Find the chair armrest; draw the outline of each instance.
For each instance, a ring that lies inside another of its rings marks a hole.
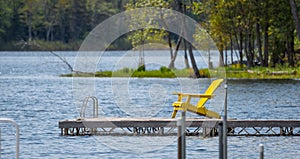
[[[175,92],[172,94],[184,97],[199,98],[212,98],[216,95],[212,94],[200,94],[186,93]]]

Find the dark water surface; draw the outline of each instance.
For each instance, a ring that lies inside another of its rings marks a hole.
[[[177,148],[176,137],[146,137],[111,136],[99,137],[92,136],[66,137],[60,136],[60,130],[58,126],[58,121],[80,117],[74,96],[73,87],[74,79],[57,77],[60,73],[68,73],[66,66],[55,57],[47,54],[31,53],[24,54],[18,53],[11,54],[2,52],[0,56],[0,118],[10,118],[16,121],[20,127],[20,158],[177,158]],[[210,84],[210,79],[160,79],[152,78],[148,79],[106,78],[79,78],[80,81],[94,80],[95,84],[96,95],[99,99],[100,116],[126,117],[170,117],[172,110],[171,103],[177,99],[171,94],[175,91],[186,91],[197,92],[206,88]],[[248,119],[299,119],[300,113],[300,80],[230,80],[228,86],[228,110],[229,118]],[[300,156],[300,137],[228,137],[228,158],[259,158],[258,145],[262,142],[265,146],[265,158],[296,158]],[[218,158],[218,138],[187,137],[187,158]],[[0,124],[1,132],[1,158],[14,158],[14,128],[7,124]],[[223,113],[222,108],[222,88],[215,93],[220,97],[210,103],[209,108]],[[62,53],[70,63],[74,62],[74,52]],[[104,69],[112,62],[104,62],[99,68]],[[188,113],[188,116],[194,117],[193,114]],[[110,56],[107,60],[113,60]],[[81,95],[85,96],[83,90]]]

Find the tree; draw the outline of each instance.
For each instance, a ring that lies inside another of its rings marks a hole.
[[[28,33],[28,38],[27,38],[29,43],[31,42],[35,35],[39,35],[37,33],[42,25],[42,17],[43,19],[42,12],[42,6],[41,2],[43,1],[35,0],[25,0],[24,5],[20,10],[22,20],[26,25],[28,29],[27,31]]]
[[[248,67],[252,67],[257,59],[259,60],[262,66],[269,66],[270,57],[274,65],[280,61],[286,56],[288,62],[291,66],[295,58],[293,48],[294,44],[293,39],[293,25],[291,22],[291,17],[297,17],[287,13],[291,13],[288,8],[292,4],[293,8],[298,7],[290,1],[290,4],[285,0],[274,1],[266,0],[257,0],[253,1],[235,0],[212,1],[208,1],[197,2],[198,6],[194,5],[197,12],[208,18],[207,20],[203,22],[206,29],[209,30],[211,36],[217,44],[221,56],[223,55],[223,51],[229,44],[231,48],[236,47],[239,53],[239,61],[241,64],[246,56],[246,58]],[[297,11],[294,9],[292,11],[293,15],[298,15]]]
[[[69,29],[68,30],[67,29],[70,40],[71,41],[76,41],[79,39],[84,39],[84,38],[86,34],[89,30],[88,28],[89,20],[90,20],[86,6],[87,0],[72,0],[69,14],[69,26],[68,24]],[[80,18],[77,17],[82,17]]]
[[[263,59],[262,48],[261,31],[261,19],[259,18],[261,14],[261,9],[260,0],[257,0],[254,2],[255,6],[255,27],[256,41],[258,52],[258,57],[260,65],[261,66],[263,66]]]
[[[296,5],[295,0],[289,0],[290,5],[291,9],[291,12],[293,16],[295,23],[298,37],[299,41],[300,39],[300,22],[297,10],[297,6]]]
[[[194,77],[196,78],[200,78],[201,76],[198,69],[195,58],[194,59],[193,48],[194,48],[190,42],[187,42],[184,38],[184,40],[187,45],[188,50],[190,57],[191,62],[194,73]],[[183,12],[181,12],[185,15],[187,15],[187,6],[186,2],[183,2],[180,0],[180,3],[183,4]],[[185,18],[184,16],[183,23],[184,21],[183,33],[184,37],[187,33],[186,34],[187,30],[185,23],[187,22],[185,22]]]
[[[133,24],[142,26],[146,26],[143,29],[137,30],[130,33],[129,38],[131,40],[133,47],[138,49],[139,51],[139,62],[138,67],[145,67],[144,54],[144,50],[143,45],[150,42],[162,42],[164,41],[164,37],[168,36],[168,32],[164,30],[160,29],[161,30],[155,29],[156,25],[157,25],[155,21],[150,21],[155,17],[159,17],[163,18],[163,16],[161,15],[153,15],[153,13],[148,13],[146,9],[143,14],[137,15],[130,15],[130,18]],[[167,2],[163,0],[154,0],[148,1],[138,0],[134,0],[136,1],[132,1],[126,5],[126,10],[131,10],[136,8],[149,7],[159,7],[166,8],[169,6],[168,2]],[[146,17],[148,20],[149,18],[149,22],[145,22]]]
[[[11,20],[13,16],[13,10],[11,6],[10,6],[12,2],[10,1],[0,1],[0,23],[1,21],[0,26],[0,42],[6,40],[7,29],[10,27],[11,27],[12,23],[11,25]]]
[[[185,62],[188,63],[187,58],[186,45],[187,47],[186,40],[182,38],[183,32],[185,30],[181,30],[180,33],[182,35],[177,35],[177,40],[175,48],[175,51],[173,51],[172,46],[171,33],[168,34],[168,42],[170,51],[170,55],[171,59],[168,67],[171,69],[175,69],[175,61],[177,57],[178,51],[182,41],[184,41],[185,49]],[[175,9],[179,12],[182,13],[184,12],[183,7],[181,0],[178,0],[174,2]],[[181,22],[181,27],[179,28],[183,29],[185,24],[185,19],[183,18],[184,19],[179,19]]]
[[[207,51],[208,55],[208,60],[207,58],[208,64],[208,68],[210,69],[212,68],[211,61],[210,51],[212,50],[210,50],[212,43],[212,42],[209,36],[208,37],[209,33],[205,31],[207,30],[202,29],[204,30],[196,30],[196,34],[194,34],[194,37],[197,43],[201,45],[197,47]]]
[[[57,2],[58,1],[48,0],[44,0],[43,3],[43,14],[44,20],[45,33],[46,33],[45,37],[46,41],[53,41],[54,39],[54,27],[57,23],[55,15],[57,10],[56,11],[55,5]]]
[[[93,28],[97,26],[97,25],[105,19],[118,13],[119,10],[117,9],[124,7],[122,6],[117,6],[123,2],[119,0],[110,1],[106,0],[87,0],[87,5],[86,3],[87,10],[90,16],[90,27]]]

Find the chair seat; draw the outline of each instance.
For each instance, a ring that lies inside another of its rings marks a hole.
[[[199,115],[206,116],[212,118],[220,118],[220,115],[217,113],[213,111],[207,109],[204,105],[207,101],[208,100],[214,97],[214,95],[213,93],[219,86],[223,81],[223,79],[216,79],[218,80],[214,80],[205,92],[204,94],[183,93],[180,93],[176,92],[172,94],[177,95],[178,95],[178,100],[174,102],[173,103],[172,105],[174,108],[172,115],[172,118],[175,118],[176,115],[178,110],[183,111],[188,111],[193,112]],[[190,103],[190,100],[193,98],[199,98],[197,105],[194,105]],[[181,99],[186,98],[186,100],[184,103]]]

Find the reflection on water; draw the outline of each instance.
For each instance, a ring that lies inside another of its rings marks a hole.
[[[57,121],[79,117],[78,108],[82,101],[76,101],[72,93],[74,79],[57,77],[58,74],[68,72],[56,58],[30,56],[24,57],[13,56],[1,57],[0,70],[0,117],[12,118],[20,125],[21,139],[20,146],[21,158],[176,158],[177,152],[176,137],[155,137],[101,136],[95,137],[91,136],[67,137],[60,136],[60,132]],[[210,79],[165,79],[147,78],[143,79],[129,78],[99,78],[94,79],[96,95],[99,99],[99,106],[100,116],[111,116],[170,117],[173,108],[170,104],[178,98],[171,93],[177,91],[196,93],[203,93],[210,83]],[[248,119],[299,119],[300,109],[300,103],[299,80],[230,80],[228,84],[228,108],[229,118]],[[258,145],[262,142],[265,146],[265,158],[293,158],[300,155],[299,137],[228,137],[228,158],[258,158]],[[218,158],[218,138],[187,137],[187,158]],[[0,124],[1,130],[1,158],[14,158],[14,129],[8,125]],[[222,99],[215,99],[206,106],[222,114]],[[217,97],[222,97],[223,86],[216,93]],[[187,113],[191,117],[195,117],[195,114]],[[83,90],[81,96],[86,96]]]

